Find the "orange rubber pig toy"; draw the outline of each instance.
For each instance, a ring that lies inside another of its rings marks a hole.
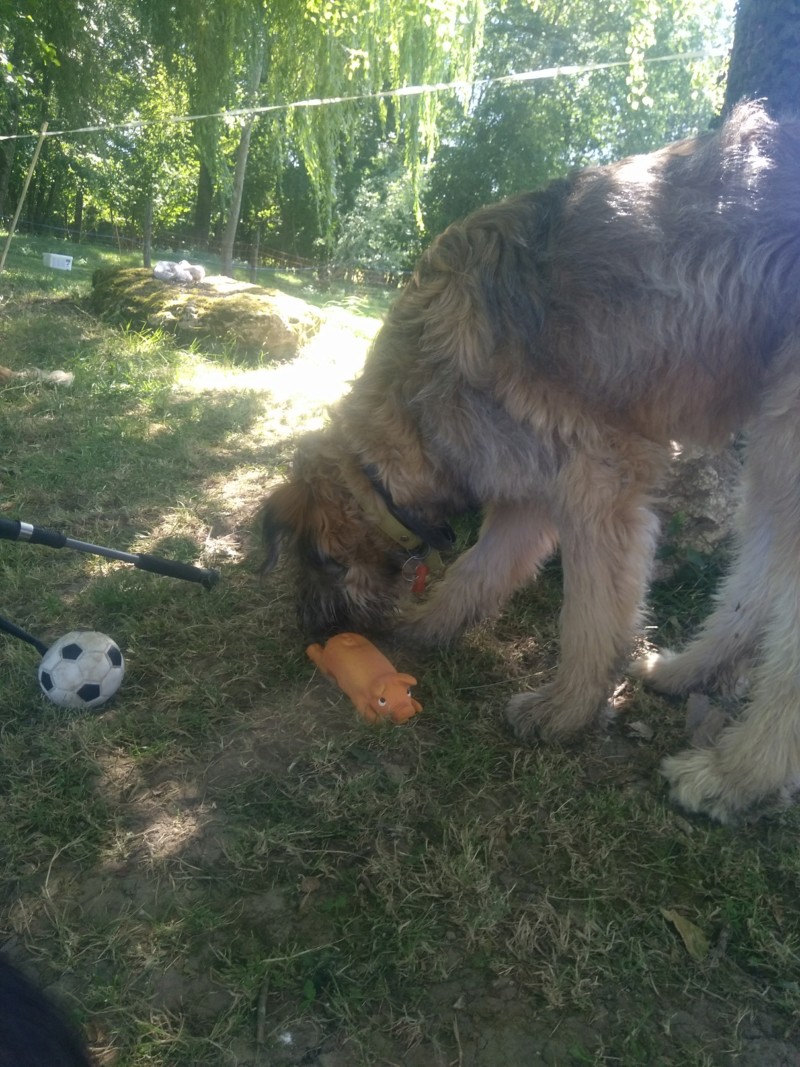
[[[397,724],[405,722],[423,709],[411,695],[410,687],[416,684],[416,679],[407,674],[398,673],[388,659],[367,638],[354,633],[341,633],[329,639],[325,645],[313,644],[307,648],[307,654],[323,674],[332,681],[350,698],[360,715],[369,723],[389,720]]]

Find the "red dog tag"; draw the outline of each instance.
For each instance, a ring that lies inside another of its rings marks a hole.
[[[430,572],[429,567],[420,561],[415,568],[414,577],[412,584],[412,593],[417,594],[422,594],[425,590],[427,577]]]

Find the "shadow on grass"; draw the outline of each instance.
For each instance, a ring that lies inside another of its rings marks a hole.
[[[65,368],[75,373],[74,385],[67,388],[25,379],[13,381],[3,392],[4,403],[0,407],[0,430],[5,441],[1,485],[6,501],[34,509],[28,520],[44,525],[69,520],[91,529],[103,525],[102,515],[116,509],[123,523],[125,514],[145,523],[181,500],[193,502],[201,498],[205,481],[250,464],[270,469],[282,451],[281,442],[247,443],[257,423],[268,415],[269,397],[250,390],[213,391],[183,396],[173,386],[174,373],[181,360],[180,352],[156,340],[99,329],[69,307],[59,317],[59,344],[53,344],[53,317],[42,323],[35,314],[11,328],[1,325],[5,361],[15,370],[27,371],[32,363],[46,370]]]
[[[424,1067],[533,1063],[727,1063],[730,1048],[749,1050],[750,1063],[767,1063],[762,1037],[774,1037],[788,1063],[797,1050],[792,1031],[800,999],[794,980],[800,936],[796,812],[731,832],[686,819],[666,806],[657,767],[660,755],[682,743],[681,715],[666,702],[634,692],[629,713],[653,726],[651,743],[618,726],[587,738],[577,750],[518,745],[502,724],[506,696],[552,669],[561,585],[556,560],[533,591],[520,594],[497,625],[480,628],[447,653],[389,649],[396,665],[417,675],[424,712],[404,728],[377,730],[362,725],[346,698],[316,675],[302,650],[284,571],[260,581],[249,551],[249,525],[257,499],[286,459],[287,431],[269,417],[269,395],[236,389],[190,393],[173,387],[186,353],[133,334],[116,334],[61,303],[53,313],[46,301],[0,325],[19,370],[35,358],[76,372],[71,391],[29,382],[0,394],[2,512],[115,547],[160,549],[185,561],[219,564],[223,578],[212,591],[88,557],[25,545],[0,545],[3,612],[54,638],[80,624],[112,633],[126,652],[128,672],[116,702],[94,716],[70,716],[48,706],[36,690],[32,649],[4,644],[0,782],[3,822],[0,906],[7,950],[34,958],[43,976],[80,1005],[102,1062],[121,1067],[217,1067],[257,1063],[258,1004],[265,1020],[262,1062],[340,1067],[385,1063]],[[689,956],[661,912],[676,910],[706,932],[714,952],[702,962]]]

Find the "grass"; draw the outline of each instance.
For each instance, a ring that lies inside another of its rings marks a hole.
[[[0,683],[0,944],[34,973],[85,1028],[100,1064],[136,1067],[318,1064],[322,1067],[558,1064],[687,1065],[792,1062],[800,1045],[800,868],[797,811],[782,808],[730,830],[682,816],[667,804],[657,769],[661,756],[683,745],[683,708],[628,686],[618,722],[574,749],[520,747],[505,733],[501,712],[506,696],[552,669],[560,587],[557,562],[496,621],[442,653],[390,652],[419,678],[424,712],[404,728],[376,731],[360,724],[347,700],[313,674],[294,626],[291,593],[281,572],[261,579],[252,530],[257,502],[285,468],[296,434],[322,420],[325,401],[348,381],[376,323],[374,302],[332,309],[331,323],[293,365],[243,367],[178,346],[168,338],[103,325],[84,311],[89,274],[56,275],[21,238],[0,281],[0,361],[14,369],[70,370],[76,375],[69,389],[32,378],[15,378],[0,391],[0,514],[62,529],[80,539],[221,568],[222,580],[212,592],[91,556],[0,541],[0,612],[48,642],[80,625],[107,631],[124,647],[128,669],[119,697],[101,713],[77,716],[48,705],[37,689],[33,648],[1,636]],[[706,608],[720,562],[695,560],[653,595],[653,638],[679,641]],[[709,939],[708,955],[694,958],[665,911],[678,913]],[[628,729],[636,721],[650,725],[650,741]]]

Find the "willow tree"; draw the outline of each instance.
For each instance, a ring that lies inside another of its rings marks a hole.
[[[356,116],[357,97],[434,83],[468,79],[482,33],[485,0],[277,0],[196,0],[191,4],[164,4],[157,0],[142,0],[156,39],[175,56],[189,57],[192,69],[190,96],[193,113],[200,115],[255,109],[240,117],[198,118],[193,125],[201,165],[200,184],[217,189],[229,219],[225,230],[227,257],[231,258],[253,122],[265,124],[273,141],[276,161],[290,144],[299,152],[315,190],[324,232],[329,232],[339,163]],[[392,107],[378,99],[382,118],[402,139],[410,180],[416,185],[422,159],[430,155],[436,143],[440,97],[431,91],[391,97]],[[309,100],[337,100],[335,104],[308,105]]]

